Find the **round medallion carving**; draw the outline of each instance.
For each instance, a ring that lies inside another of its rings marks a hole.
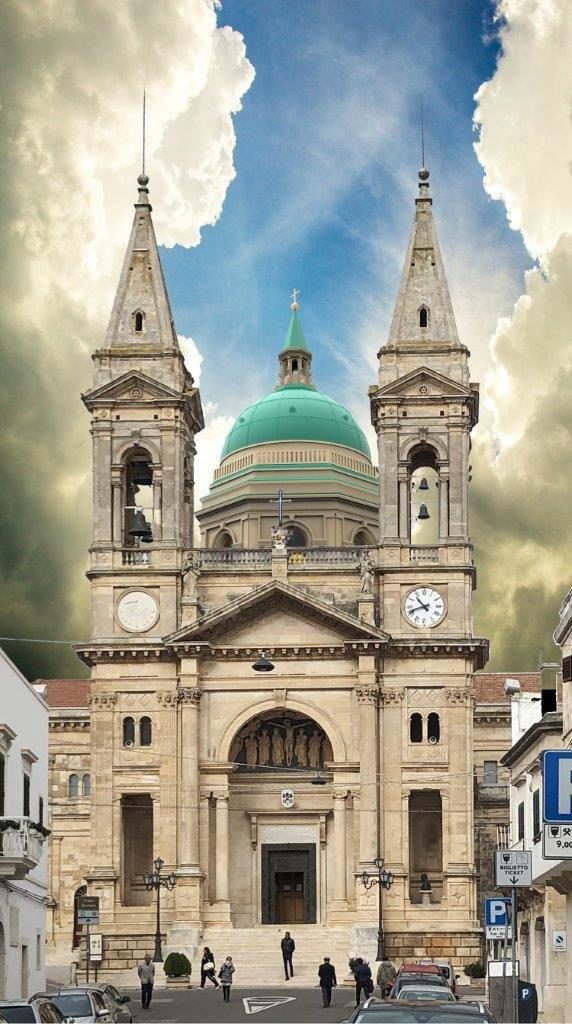
[[[137,387],[133,387],[130,392],[130,394],[131,398],[136,399],[140,399],[142,396],[142,392],[141,388]]]

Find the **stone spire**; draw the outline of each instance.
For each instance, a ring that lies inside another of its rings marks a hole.
[[[429,194],[429,171],[423,167],[419,172],[419,195],[416,201],[415,216],[388,340],[388,344],[398,346],[421,342],[432,348],[434,343],[460,346],[447,282],[439,247],[432,211],[432,200]]]
[[[166,351],[178,350],[178,342],[152,221],[147,175],[143,173],[138,176],[138,197],[132,229],[106,336],[106,347],[124,350],[144,346],[145,350]]]
[[[279,381],[278,388],[289,385],[304,386],[315,389],[311,379],[311,366],[312,354],[307,345],[298,315],[299,305],[297,298],[298,292],[295,288],[292,294],[291,317],[283,347],[279,354]]]

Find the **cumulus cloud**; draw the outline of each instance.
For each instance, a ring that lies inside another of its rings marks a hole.
[[[3,7],[4,57],[0,72],[2,178],[4,190],[0,231],[3,238],[0,391],[4,426],[0,441],[3,476],[4,519],[0,539],[2,621],[5,634],[82,639],[87,629],[88,588],[81,581],[87,558],[91,496],[88,420],[79,403],[79,394],[91,385],[91,351],[101,343],[132,218],[136,175],[140,169],[142,88],[147,90],[147,169],[151,179],[151,198],[158,197],[154,218],[158,239],[166,244],[197,245],[202,227],[216,222],[233,175],[234,117],[254,76],[241,36],[230,28],[217,26],[216,0],[168,0],[153,6],[126,0],[107,2],[9,0]],[[28,673],[78,672],[75,656],[50,658],[47,648],[9,647],[10,652]]]
[[[491,367],[485,381],[484,415],[474,454],[473,528],[480,572],[476,609],[479,628],[493,638],[494,665],[506,668],[534,667],[540,643],[547,654],[561,596],[570,585],[570,545],[572,541],[571,490],[567,465],[572,439],[572,350],[569,321],[572,301],[572,208],[569,201],[572,163],[572,85],[569,72],[572,49],[572,21],[567,0],[502,0],[498,6],[502,50],[494,76],[478,89],[475,122],[480,132],[476,150],[485,172],[484,184],[491,196],[504,202],[510,224],[521,232],[528,250],[539,262],[525,274],[524,290],[510,317],[500,319],[490,345]]]

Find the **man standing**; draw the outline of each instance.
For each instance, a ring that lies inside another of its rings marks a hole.
[[[337,987],[337,982],[335,968],[330,962],[330,957],[324,957],[324,961],[319,967],[318,971],[319,981],[322,993],[323,1003],[324,1008],[329,1007],[331,1003],[332,987]]]
[[[285,976],[285,980],[289,980],[288,966],[290,970],[290,977],[294,976],[292,959],[295,948],[295,943],[291,936],[288,930],[281,942],[281,947],[284,965]]]
[[[396,976],[396,970],[393,964],[386,955],[384,956],[379,965],[377,973],[377,984],[381,991],[382,998],[388,995]]]
[[[155,969],[154,963],[152,963],[150,954],[146,954],[143,961],[138,968],[138,973],[141,984],[141,989],[142,1007],[144,1010],[150,1008],[154,983]]]

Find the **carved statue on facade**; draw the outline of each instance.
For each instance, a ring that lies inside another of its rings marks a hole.
[[[260,718],[250,721],[239,731],[230,748],[229,758],[237,767],[246,769],[276,767],[319,769],[331,754],[328,740],[313,720],[294,714],[286,717],[269,713],[265,718]]]
[[[373,593],[373,563],[368,554],[364,554],[360,560],[359,566],[359,570],[361,582],[361,593],[369,595]]]
[[[272,543],[272,550],[277,551],[286,551],[289,538],[290,538],[290,530],[281,524],[276,526],[272,527],[271,533]]]

